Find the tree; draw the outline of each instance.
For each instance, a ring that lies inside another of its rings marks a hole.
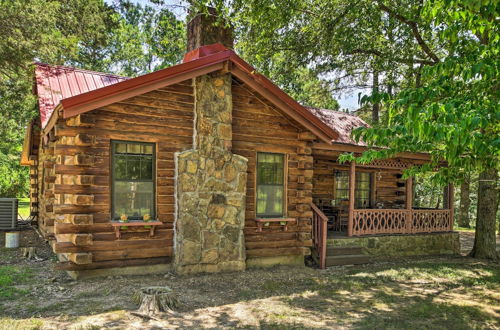
[[[121,1],[116,8],[122,17],[119,29],[114,35],[112,42],[114,46],[114,53],[111,57],[115,66],[114,70],[128,76],[135,76],[158,70],[180,62],[185,51],[186,40],[185,23],[179,20],[168,8],[151,5],[143,5],[129,1]]]
[[[333,96],[333,92],[327,81],[318,77],[317,73],[306,67],[294,66],[290,66],[290,60],[280,52],[271,58],[259,61],[256,65],[260,72],[269,77],[294,99],[306,106],[335,110],[339,110],[339,105]],[[244,47],[242,48],[243,57],[245,55]]]
[[[372,145],[386,148],[369,150],[356,160],[369,163],[375,159],[393,156],[398,152],[428,152],[432,162],[410,169],[407,175],[438,170],[432,178],[441,185],[453,180],[460,182],[467,175],[476,171],[480,173],[478,196],[476,243],[472,255],[477,257],[496,258],[495,245],[495,223],[498,195],[495,189],[499,160],[499,129],[498,92],[500,88],[498,79],[499,61],[499,3],[492,0],[417,0],[397,1],[393,0],[359,1],[336,0],[320,1],[311,0],[301,1],[244,0],[215,1],[219,7],[231,6],[230,14],[238,22],[239,34],[257,56],[268,57],[277,52],[286,52],[292,66],[301,64],[323,74],[335,74],[337,78],[331,81],[336,85],[346,81],[343,87],[373,88],[371,95],[362,98],[362,103],[381,104],[387,113],[387,121],[370,129],[361,129],[354,134]],[[379,91],[373,86],[372,72],[379,72]],[[353,159],[354,155],[344,155],[343,160]]]
[[[2,174],[0,178],[0,196],[22,196],[27,194],[29,187],[28,169],[19,165],[20,152],[26,126],[29,121],[37,115],[35,99],[32,94],[33,61],[40,61],[52,64],[69,65],[91,70],[130,75],[142,74],[179,62],[184,51],[184,23],[180,21],[167,9],[157,9],[154,4],[145,6],[127,1],[120,1],[111,6],[100,0],[22,0],[0,1],[0,82],[0,170]]]
[[[470,228],[470,207],[471,203],[470,196],[470,179],[466,176],[460,186],[460,201],[458,223],[460,227]]]
[[[77,57],[81,41],[86,40],[86,35],[97,28],[98,24],[87,24],[86,21],[91,19],[89,15],[96,19],[95,10],[102,11],[101,18],[106,16],[108,7],[101,1],[85,1],[81,0],[51,1],[34,0],[22,1],[0,1],[0,69],[0,168],[2,175],[0,179],[0,196],[18,196],[26,194],[29,186],[28,170],[19,165],[19,159],[25,128],[28,122],[36,115],[35,106],[35,100],[32,94],[32,64],[34,60],[43,61],[58,64],[64,63],[67,59]],[[87,15],[82,14],[85,8],[95,8]],[[100,28],[101,32],[107,28]]]
[[[406,175],[438,169],[434,178],[439,181],[461,180],[474,170],[479,172],[478,202],[475,243],[471,255],[480,258],[497,259],[495,239],[496,215],[498,208],[498,196],[497,183],[499,164],[500,129],[499,95],[500,84],[499,79],[499,26],[496,22],[499,12],[499,4],[492,1],[471,1],[434,0],[426,2],[422,10],[422,16],[441,43],[446,46],[446,52],[432,65],[427,66],[421,70],[422,85],[412,88],[406,88],[394,97],[384,94],[375,95],[364,99],[383,100],[389,108],[389,126],[384,128],[359,129],[355,132],[356,138],[361,138],[373,145],[388,147],[382,150],[371,150],[363,154],[357,161],[369,162],[376,158],[389,156],[401,151],[428,152],[432,159],[431,163],[410,169]],[[448,163],[446,167],[440,165],[444,162]]]
[[[229,12],[230,20],[235,23],[238,39],[237,46],[243,50],[243,56],[252,63],[258,63],[257,68],[275,80],[279,80],[272,73],[271,66],[285,73],[293,72],[293,68],[306,67],[328,83],[332,92],[351,92],[357,89],[372,89],[375,95],[379,89],[392,93],[416,81],[417,65],[430,65],[435,63],[436,53],[441,52],[441,47],[435,41],[427,26],[419,20],[420,2],[415,0],[399,1],[390,1],[390,6],[381,1],[361,0],[354,1],[338,0],[216,0],[209,2],[219,7],[221,12]],[[373,102],[371,109],[373,116],[373,122],[377,122],[379,117],[386,118],[380,112],[380,102]],[[277,53],[288,60],[284,63],[273,61]]]

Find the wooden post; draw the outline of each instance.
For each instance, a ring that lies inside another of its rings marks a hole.
[[[454,187],[453,183],[450,183],[448,186],[448,199],[447,204],[449,209],[450,217],[450,231],[453,231],[454,219]]]
[[[370,181],[370,186],[371,184],[370,191],[370,206],[371,208],[375,208],[376,206],[377,186],[377,174],[378,173],[374,172],[371,174]]]
[[[406,182],[406,199],[407,219],[407,224],[406,228],[408,233],[411,233],[413,230],[413,210],[412,212],[413,206],[413,178],[409,177]]]
[[[350,165],[349,178],[349,208],[348,223],[347,234],[348,236],[352,236],[353,228],[354,217],[355,195],[355,163],[353,160]]]

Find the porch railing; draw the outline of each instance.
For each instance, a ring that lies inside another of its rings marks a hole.
[[[449,209],[435,210],[382,209],[353,209],[352,235],[357,236],[379,234],[399,234],[422,233],[452,231],[451,211]]]
[[[312,214],[313,212],[312,223],[312,236],[313,246],[318,255],[320,269],[326,269],[326,258],[327,236],[327,225],[328,219],[324,213],[315,205],[311,203]]]

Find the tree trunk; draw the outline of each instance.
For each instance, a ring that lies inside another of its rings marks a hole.
[[[495,233],[496,227],[496,215],[498,207],[498,195],[497,186],[498,172],[494,169],[489,169],[480,173],[479,178],[478,192],[477,213],[475,236],[474,247],[469,255],[476,258],[497,259],[498,257],[496,250],[496,237]]]
[[[470,197],[470,183],[469,178],[466,178],[461,185],[460,192],[460,201],[458,223],[460,227],[470,228],[470,222],[469,211],[471,202]]]
[[[376,102],[378,103],[373,103],[372,110],[372,118],[373,124],[374,124],[378,123],[379,119],[380,105],[380,103]],[[377,94],[379,91],[379,75],[378,71],[375,70],[373,73],[373,85],[372,94]]]
[[[26,248],[22,248],[22,253],[23,257],[29,260],[32,260],[39,261],[43,259],[39,258],[36,252],[36,248],[34,247],[28,247]]]
[[[151,317],[161,312],[172,312],[173,308],[177,307],[178,303],[177,297],[172,290],[168,287],[152,286],[154,287],[145,287],[141,289],[134,293],[133,299],[136,303],[140,304],[137,314]]]
[[[447,185],[445,185],[443,189],[443,204],[442,208],[444,209],[448,209],[449,207],[448,203],[449,199],[449,190]],[[453,222],[453,219],[452,220]]]

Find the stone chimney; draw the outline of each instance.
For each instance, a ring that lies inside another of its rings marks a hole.
[[[176,208],[175,231],[175,254],[174,267],[178,273],[234,271],[245,269],[245,248],[243,231],[245,220],[247,168],[247,159],[231,153],[232,135],[232,86],[231,72],[214,72],[193,79],[195,100],[194,105],[195,120],[194,125],[193,149],[176,154]],[[191,51],[208,44],[220,43],[232,48],[232,31],[220,25],[214,25],[217,20],[214,9],[209,8],[210,15],[202,14],[196,15],[188,25],[188,50]]]
[[[187,25],[187,53],[202,46],[209,45],[216,43],[220,43],[229,49],[233,49],[234,38],[233,29],[222,21],[218,21],[218,17],[215,8],[208,7],[207,13],[198,13],[191,19]]]

